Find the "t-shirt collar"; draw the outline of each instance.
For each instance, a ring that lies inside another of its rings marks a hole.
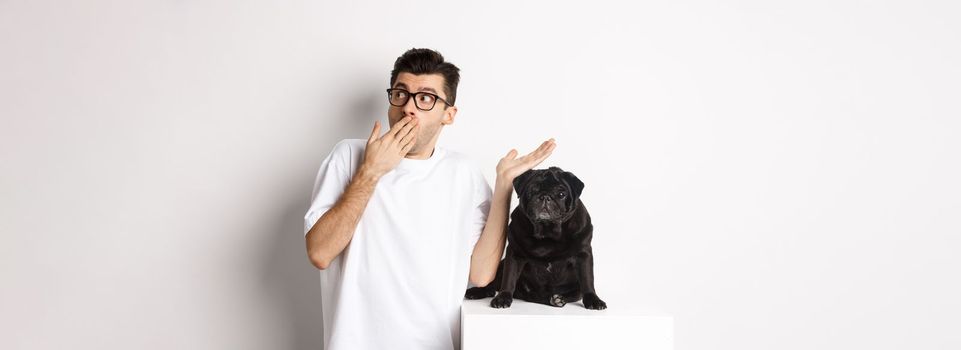
[[[446,153],[445,149],[441,147],[435,145],[433,153],[429,158],[425,159],[411,159],[406,157],[402,158],[397,166],[398,169],[417,169],[431,166],[437,163],[441,157],[443,157]]]

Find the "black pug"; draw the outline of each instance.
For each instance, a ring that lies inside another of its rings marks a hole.
[[[494,296],[496,288],[501,288],[489,305],[495,308],[509,308],[514,297],[531,302],[559,307],[583,299],[584,308],[597,310],[606,309],[606,303],[599,298],[594,290],[593,259],[591,244],[593,228],[589,214],[579,197],[585,185],[574,175],[555,166],[547,169],[529,170],[514,179],[513,185],[518,194],[519,204],[511,214],[511,220],[508,226],[506,254],[504,259],[500,262],[494,280],[486,286],[466,289],[466,299],[478,299]]]

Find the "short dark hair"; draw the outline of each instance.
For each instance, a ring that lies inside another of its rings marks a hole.
[[[412,48],[399,57],[397,59],[391,72],[390,87],[394,86],[398,75],[402,72],[406,72],[418,75],[425,74],[439,74],[443,76],[445,82],[444,91],[446,95],[446,99],[451,105],[455,105],[457,86],[459,82],[459,68],[449,62],[444,61],[444,57],[438,52],[427,48]],[[445,104],[444,109],[448,108]]]

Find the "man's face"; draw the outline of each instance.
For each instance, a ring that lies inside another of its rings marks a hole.
[[[392,128],[398,121],[407,116],[415,116],[419,122],[419,132],[416,143],[411,149],[411,153],[430,151],[438,138],[442,125],[452,124],[456,113],[456,107],[450,106],[445,109],[446,104],[438,99],[433,108],[428,111],[419,110],[415,105],[414,96],[410,96],[405,106],[397,106],[389,105],[388,119]],[[407,90],[412,94],[423,91],[429,92],[437,95],[444,100],[449,100],[443,88],[445,82],[443,76],[439,74],[430,74],[416,75],[406,72],[400,72],[392,88],[398,88]]]

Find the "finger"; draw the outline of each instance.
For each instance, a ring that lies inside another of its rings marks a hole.
[[[548,157],[553,151],[556,147],[556,144],[552,143],[547,147],[541,151],[538,157],[542,160]]]
[[[554,140],[552,137],[551,139],[544,142],[539,148],[539,150],[545,150],[549,147],[554,144]]]
[[[544,153],[549,154],[556,148],[556,143],[552,142],[551,142],[549,146],[544,150]]]
[[[403,146],[403,142],[401,142],[404,138],[411,134],[411,132],[415,127],[419,125],[419,123],[417,120],[413,120],[405,125],[401,130],[397,132],[396,136],[396,140]]]
[[[523,159],[534,157],[538,157],[550,144],[550,141],[544,141],[538,148],[524,156]]]
[[[406,155],[412,148],[416,143],[417,135],[415,132],[414,135],[406,144],[405,143],[401,149],[401,155]]]
[[[546,141],[540,146],[536,151],[531,153],[536,153],[535,157],[540,157],[550,153],[556,145],[552,140]]]
[[[403,146],[410,142],[411,139],[415,137],[419,133],[417,132],[419,129],[419,125],[414,125],[416,123],[411,123],[407,125],[413,125],[414,127],[412,127],[410,132],[403,133],[405,132],[400,132],[405,135],[400,139],[398,143],[402,146]]]
[[[377,137],[379,134],[379,128],[380,126],[378,121],[375,121],[373,129],[371,134],[367,142],[368,145],[372,143]]]
[[[556,146],[555,144],[550,144],[547,148],[538,151],[534,154],[528,159],[528,164],[533,167],[539,164],[548,157]]]
[[[523,159],[528,159],[535,158],[539,157],[542,152],[543,152],[543,148],[539,147],[540,148],[536,149],[533,151],[522,157],[520,158]]]
[[[549,154],[547,155],[545,155],[542,157],[534,159],[532,159],[530,165],[527,165],[531,168],[535,167],[545,160]]]
[[[385,136],[385,137],[389,136],[392,139],[396,136],[397,132],[407,125],[407,123],[411,121],[412,117],[408,116],[403,118],[399,121],[389,130]]]
[[[510,160],[515,158],[517,154],[517,153],[516,149],[511,149],[504,158]]]

